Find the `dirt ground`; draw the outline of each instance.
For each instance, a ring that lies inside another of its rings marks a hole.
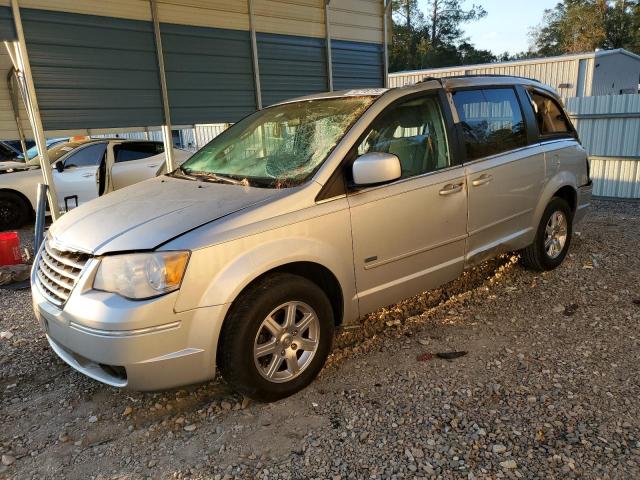
[[[273,404],[255,404],[242,399],[219,380],[174,391],[147,393],[122,391],[99,384],[69,369],[50,349],[32,314],[30,292],[0,290],[0,332],[11,332],[0,339],[0,478],[136,479],[141,478],[468,478],[640,478],[640,202],[598,201],[576,235],[565,263],[553,272],[539,274],[524,270],[512,255],[486,263],[443,288],[411,299],[367,317],[361,330],[341,334],[327,366],[312,386],[295,396]],[[449,361],[424,355],[450,351],[466,351],[468,355]]]

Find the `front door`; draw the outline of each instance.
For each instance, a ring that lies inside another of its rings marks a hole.
[[[58,197],[60,211],[67,211],[99,196],[100,188],[100,168],[102,163],[106,161],[105,157],[107,142],[102,142],[80,147],[64,159],[58,161],[63,163],[63,171],[53,170],[53,177]]]
[[[467,195],[463,168],[453,164],[448,145],[447,132],[438,95],[430,95],[411,99],[392,106],[374,122],[364,140],[357,148],[358,155],[370,152],[386,152],[398,156],[402,169],[402,178],[390,184],[366,188],[350,192],[348,196],[351,215],[355,272],[361,315],[447,282],[460,274],[463,269],[467,212]]]
[[[545,159],[539,144],[528,145],[526,128],[521,108],[514,89],[510,87],[459,90],[452,93],[465,143],[467,162],[465,167],[469,196],[467,264],[474,264],[491,257],[498,253],[525,247],[535,233],[532,224],[533,212],[545,180]]]

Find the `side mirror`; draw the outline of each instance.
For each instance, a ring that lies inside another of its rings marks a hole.
[[[355,185],[362,186],[378,184],[392,181],[401,177],[401,167],[400,162],[397,156],[389,153],[369,152],[357,158],[353,163],[352,172]]]
[[[56,162],[55,165],[56,170],[60,173],[62,173],[64,170],[64,166],[63,162]]]

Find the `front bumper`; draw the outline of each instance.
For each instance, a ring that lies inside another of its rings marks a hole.
[[[32,288],[34,311],[52,348],[62,360],[78,371],[94,379],[115,387],[126,387],[133,390],[160,390],[204,381],[215,377],[215,360],[218,337],[226,309],[223,305],[202,308],[176,313],[173,309],[178,292],[146,301],[131,301],[113,294],[88,289],[82,285],[88,275],[85,271],[62,309],[46,301],[32,275]]]

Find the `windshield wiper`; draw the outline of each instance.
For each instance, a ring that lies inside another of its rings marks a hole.
[[[212,181],[217,182],[228,183],[236,185],[244,185],[245,182],[227,176],[214,173],[210,172],[204,172],[200,171],[196,172],[186,171],[182,170],[188,176],[206,181]]]

